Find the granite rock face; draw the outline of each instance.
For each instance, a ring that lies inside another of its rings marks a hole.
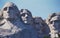
[[[50,32],[51,38],[59,38],[60,36],[60,13],[51,13],[53,14],[49,15],[49,17],[46,21],[46,22],[48,25],[50,29]]]
[[[0,19],[1,20],[0,23],[0,38],[39,38],[37,36],[37,32],[36,31],[32,26],[32,25],[26,23],[25,25],[22,21],[24,20],[21,18],[20,12],[16,5],[14,3],[10,2],[9,2],[7,3],[6,3],[3,7],[0,12],[1,12]],[[2,17],[2,18],[1,19],[1,17]],[[22,19],[22,20],[21,21],[21,19]],[[26,21],[27,21],[27,20],[26,19]]]
[[[60,36],[60,13],[54,13],[48,16],[49,17],[45,20],[44,20],[40,17],[35,17],[37,16],[33,17],[31,12],[27,9],[23,9],[19,10],[17,6],[13,3],[11,2],[7,2],[0,11],[0,38],[48,38],[46,37],[51,38],[59,38]]]
[[[50,33],[48,25],[46,24],[44,20],[40,17],[33,17],[31,13],[28,9],[22,9],[21,8],[20,13],[21,17],[20,15],[22,21],[26,26],[29,25],[30,25],[30,26],[26,28],[29,28],[31,25],[37,33],[38,37],[39,38],[44,38],[45,36],[49,36],[49,31]]]
[[[44,38],[45,36],[49,36],[49,33],[50,31],[48,26],[45,22],[41,17],[33,17],[34,25],[35,28],[38,34],[38,37],[40,38]]]
[[[20,15],[21,19],[24,24],[30,24],[31,25],[33,21],[32,15],[30,11],[27,9],[21,9],[20,11]]]

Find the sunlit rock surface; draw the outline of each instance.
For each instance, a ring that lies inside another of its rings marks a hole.
[[[20,12],[15,4],[11,2],[9,2],[5,4],[1,10],[1,14],[0,17],[3,17],[1,18],[0,18],[1,22],[0,20],[0,38],[38,38],[37,35],[37,33],[33,27],[29,24],[24,24],[21,19],[22,19],[20,15]]]
[[[59,38],[60,34],[60,13],[52,13],[51,16],[50,14],[46,20],[45,20],[40,17],[35,17],[37,16],[34,17],[31,12],[27,9],[23,9],[23,7],[20,11],[18,8],[15,4],[11,2],[7,2],[0,11],[0,38],[48,38],[46,37],[50,38],[48,37],[53,38]]]
[[[51,13],[53,14],[49,15],[49,17],[46,21],[46,22],[48,25],[50,29],[51,38],[59,38],[60,36],[60,13]]]

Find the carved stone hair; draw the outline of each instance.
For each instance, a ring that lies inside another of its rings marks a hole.
[[[27,9],[22,9],[21,8],[20,13],[23,13],[24,10],[27,11],[28,14],[32,17],[32,16],[31,12]]]
[[[60,13],[53,13],[49,15],[47,20],[50,24],[50,21],[53,17],[58,16],[60,16]]]
[[[17,6],[13,3],[12,2],[8,2],[3,6],[2,11],[4,13],[3,11],[9,10],[6,8],[9,8],[15,10],[16,15],[20,16],[19,15],[19,10]]]

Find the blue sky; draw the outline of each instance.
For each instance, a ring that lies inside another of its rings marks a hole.
[[[46,19],[47,18],[49,14],[56,12],[56,13],[59,12],[60,12],[60,0],[0,0],[0,9],[3,7],[6,2],[12,2],[16,4],[19,9],[26,9],[30,10],[33,16],[39,16],[43,18],[44,19]]]

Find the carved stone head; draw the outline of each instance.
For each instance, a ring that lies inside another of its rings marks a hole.
[[[51,24],[55,27],[56,30],[60,30],[60,16],[53,16],[55,17],[51,18],[50,23]]]
[[[16,16],[19,12],[19,11],[17,7],[14,3],[10,2],[7,2],[2,9],[3,13],[3,17],[6,18],[16,18]]]
[[[21,9],[20,13],[22,21],[26,24],[30,24],[32,20],[32,15],[30,11],[26,9]]]
[[[60,31],[60,14],[56,13],[54,14],[52,14],[50,20],[49,19],[50,25],[52,25],[54,28],[54,30]]]

